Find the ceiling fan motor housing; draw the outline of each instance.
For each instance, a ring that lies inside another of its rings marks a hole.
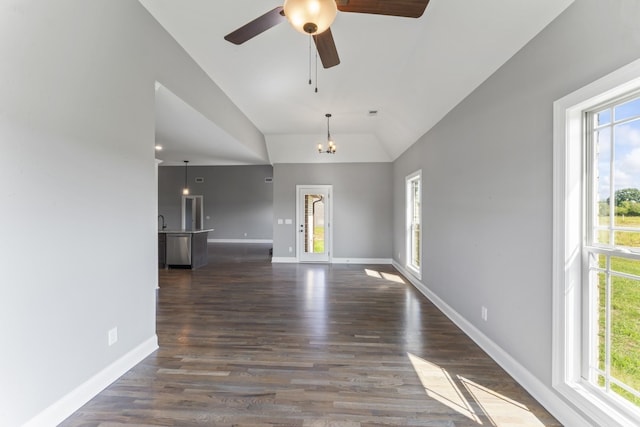
[[[285,0],[283,7],[286,18],[295,29],[304,34],[320,34],[327,30],[333,22],[337,13],[337,6],[334,0]]]

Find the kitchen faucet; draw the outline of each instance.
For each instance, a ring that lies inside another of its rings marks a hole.
[[[161,228],[162,230],[166,229],[165,219],[163,215],[159,214],[161,215],[158,215],[158,219],[162,219],[162,224]]]

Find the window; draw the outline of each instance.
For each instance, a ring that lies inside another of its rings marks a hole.
[[[418,171],[406,177],[406,209],[407,219],[406,223],[407,261],[407,268],[419,278],[421,275],[421,185],[421,171]]]
[[[640,95],[636,94],[628,98],[615,101],[585,114],[586,128],[586,162],[593,167],[587,169],[585,208],[587,229],[584,250],[588,274],[583,285],[585,297],[585,310],[588,326],[585,330],[583,353],[587,359],[584,364],[583,377],[605,394],[613,393],[638,406],[640,402],[640,163],[634,160],[636,156],[640,158]]]
[[[640,60],[557,101],[554,105],[554,205],[553,306],[553,387],[601,426],[640,425]]]

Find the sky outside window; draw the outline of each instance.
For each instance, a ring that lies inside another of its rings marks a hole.
[[[595,134],[598,156],[598,191],[600,201],[606,201],[611,195],[611,161],[613,155],[613,173],[614,185],[613,192],[628,188],[640,188],[640,97],[617,106],[600,112],[596,115],[596,123],[599,127]],[[614,122],[610,123],[613,115]]]

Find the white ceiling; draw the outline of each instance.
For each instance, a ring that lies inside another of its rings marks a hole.
[[[338,66],[328,69],[318,68],[318,94],[309,84],[309,40],[285,22],[238,46],[223,40],[225,35],[282,3],[278,0],[139,0],[265,136],[270,163],[286,163],[374,161],[392,161],[425,133],[568,6],[574,0],[431,0],[423,16],[417,19],[339,12],[331,28],[341,62]],[[191,160],[195,164],[249,164],[266,162],[161,86],[157,92],[157,138],[166,148],[157,156],[169,163]],[[331,156],[317,154],[316,144],[326,141],[326,113],[332,113],[331,134],[338,147],[338,154]],[[376,117],[369,116],[370,109],[379,111]]]

